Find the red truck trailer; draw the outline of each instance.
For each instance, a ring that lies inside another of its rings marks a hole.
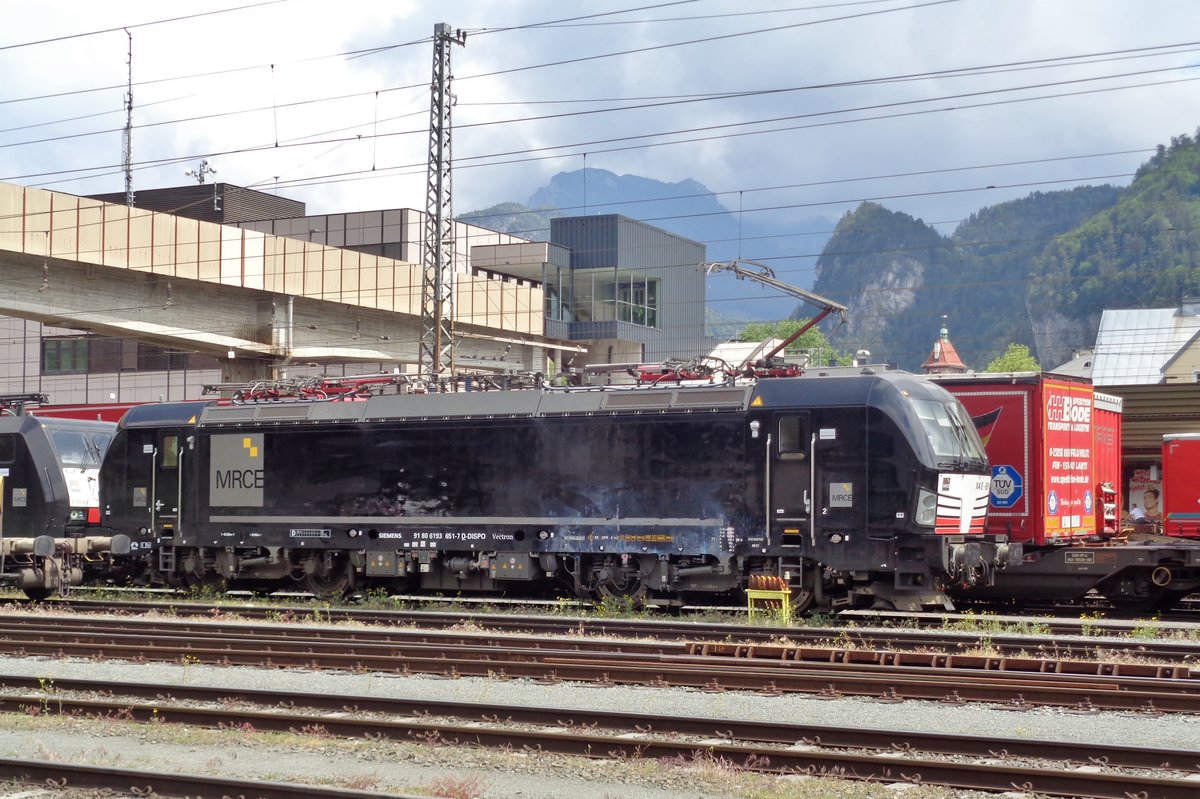
[[[1163,472],[1162,483],[1163,533],[1169,536],[1200,537],[1200,433],[1164,434],[1162,457]]]
[[[955,599],[1015,602],[1078,600],[1093,590],[1125,610],[1161,610],[1171,607],[1186,595],[1200,589],[1200,546],[1196,542],[1150,536],[1128,541],[1119,536],[1121,468],[1121,399],[1094,391],[1089,380],[1060,375],[1030,372],[994,374],[989,373],[930,376],[959,399],[975,421],[992,465],[993,477],[987,531],[1021,547],[1021,563],[998,571],[990,584],[982,580],[953,593]]]
[[[1101,483],[1119,484],[1120,468],[1119,399],[1096,396],[1090,381],[1036,372],[994,374],[982,373],[930,376],[959,399],[974,420],[992,466],[992,484],[987,531],[1032,546],[1067,543],[1092,537],[1103,531],[1107,514],[1115,521],[1116,501],[1112,491],[1101,491]],[[1101,467],[1110,474],[1101,476]]]

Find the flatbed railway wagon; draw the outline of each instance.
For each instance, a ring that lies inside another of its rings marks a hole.
[[[1200,589],[1200,543],[1158,536],[1122,536],[1119,531],[1121,399],[1095,391],[1090,380],[1038,372],[930,376],[964,404],[984,440],[992,470],[987,532],[1022,545],[1022,564],[1001,573],[993,583],[965,586],[953,593],[958,597],[1023,603],[1078,600],[1094,590],[1118,606],[1130,610],[1166,610],[1188,594]]]
[[[128,554],[128,540],[121,536],[115,537],[91,535],[88,525],[99,521],[98,487],[100,463],[117,427],[112,423],[26,415],[0,414],[0,582],[16,586],[32,598],[42,598],[83,582],[89,570],[110,571],[113,554]]]
[[[292,586],[324,596],[375,587],[408,591],[616,597],[669,605],[740,591],[753,576],[768,575],[791,587],[798,608],[887,603],[904,609],[945,603],[946,584],[985,581],[1020,553],[983,529],[990,475],[981,443],[961,405],[943,389],[914,375],[881,369],[826,369],[795,378],[646,387],[543,389],[436,394],[378,393],[354,400],[170,403],[133,407],[122,420],[101,474],[102,524],[133,539],[134,551],[146,559],[147,576],[173,585]]]

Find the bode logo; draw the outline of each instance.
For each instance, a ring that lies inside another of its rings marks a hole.
[[[264,467],[263,434],[246,435],[216,435],[211,438],[210,483],[210,506],[263,507]]]
[[[1046,417],[1047,427],[1051,430],[1069,430],[1075,432],[1089,432],[1092,413],[1092,398],[1088,396],[1072,396],[1060,394],[1051,394],[1046,401]]]

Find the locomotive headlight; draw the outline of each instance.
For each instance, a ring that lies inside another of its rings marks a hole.
[[[919,525],[930,527],[934,526],[936,521],[937,501],[937,497],[935,493],[926,489],[921,489],[918,494],[917,509],[914,518],[914,522]]]

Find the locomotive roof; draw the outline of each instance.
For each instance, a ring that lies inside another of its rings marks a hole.
[[[39,427],[50,429],[63,429],[105,432],[111,433],[115,428],[115,423],[93,420],[85,420],[63,417],[48,417],[25,414],[17,416],[0,415],[0,433],[23,433],[31,429]]]
[[[379,394],[362,401],[287,401],[234,403],[198,402],[151,404],[132,408],[121,422],[122,427],[270,425],[292,423],[355,423],[405,419],[426,420],[559,417],[566,416],[722,412],[775,407],[825,407],[891,404],[898,395],[944,398],[944,391],[920,377],[902,371],[849,368],[834,368],[812,371],[801,377],[763,379],[756,383],[548,390],[519,390],[433,394]]]
[[[191,401],[187,402],[152,403],[131,407],[118,424],[120,428],[139,427],[159,427],[167,425],[187,426],[195,423],[204,408],[212,403],[208,401]]]
[[[660,386],[601,387],[554,390],[521,390],[428,394],[383,394],[361,401],[278,401],[225,404],[214,400],[146,404],[129,409],[119,427],[214,426],[300,422],[368,422],[399,419],[503,418],[740,411],[750,408],[792,407],[824,407],[889,404],[898,395],[944,399],[943,390],[921,376],[897,370],[866,368],[836,367],[808,372],[801,377],[761,379],[755,383]]]

